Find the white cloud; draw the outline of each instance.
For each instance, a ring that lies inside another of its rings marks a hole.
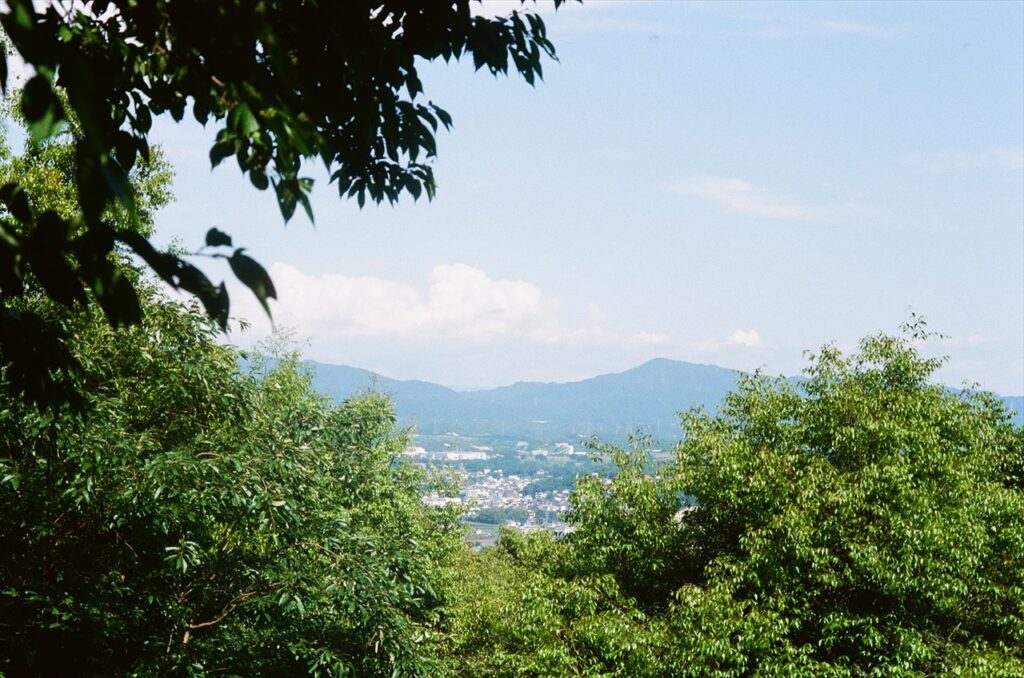
[[[991,169],[1010,172],[1019,172],[1024,169],[1024,147],[1010,147],[996,146],[978,150],[956,149],[943,149],[932,153],[907,155],[903,159],[904,165],[933,174],[942,174],[956,172],[965,172]]]
[[[309,275],[288,264],[278,263],[271,267],[270,274],[280,295],[277,307],[281,323],[295,328],[298,332],[319,337],[357,336],[457,336],[469,339],[483,339],[512,332],[543,313],[542,292],[536,285],[520,280],[495,280],[479,269],[463,264],[444,264],[433,267],[426,295],[407,283],[370,276]]]
[[[694,176],[663,185],[665,190],[690,196],[716,203],[729,210],[775,220],[809,221],[824,216],[821,208],[791,201],[765,190],[756,188],[744,179],[709,176]]]
[[[589,321],[593,324],[599,324],[604,323],[607,319],[607,315],[604,311],[598,304],[591,302],[588,306],[587,312]]]
[[[652,333],[619,334],[605,327],[607,316],[595,303],[586,308],[588,319],[584,326],[570,326],[560,316],[558,303],[546,296],[536,284],[522,280],[493,278],[480,269],[463,263],[441,264],[433,268],[425,291],[408,283],[371,276],[309,275],[288,264],[275,262],[269,270],[280,298],[273,308],[277,324],[318,340],[348,337],[468,341],[478,343],[505,337],[548,344],[583,345],[644,345],[666,341],[666,336]],[[233,289],[232,294],[236,314],[252,321],[254,332],[268,332],[269,323],[246,289]]]
[[[720,339],[694,341],[680,346],[686,349],[704,354],[724,353],[730,355],[736,355],[736,351],[744,351],[753,348],[763,348],[764,344],[760,333],[754,329],[746,329],[737,328],[727,337]]]
[[[762,344],[762,339],[758,331],[751,329],[750,330],[736,329],[728,338],[725,343],[729,344],[738,345],[746,347],[760,347]]]

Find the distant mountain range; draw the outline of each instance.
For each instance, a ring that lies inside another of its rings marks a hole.
[[[619,440],[640,428],[660,439],[671,440],[679,433],[677,413],[699,405],[713,411],[727,392],[735,388],[740,372],[722,367],[662,359],[654,359],[629,370],[569,383],[520,382],[507,386],[477,391],[458,391],[430,382],[392,379],[358,368],[309,361],[315,388],[340,401],[364,389],[387,393],[393,398],[400,423],[414,425],[420,434],[440,434],[451,431],[464,435],[522,439],[531,441],[566,440],[594,434],[609,440]],[[1024,396],[1002,398],[1017,414],[1014,421],[1024,425]]]

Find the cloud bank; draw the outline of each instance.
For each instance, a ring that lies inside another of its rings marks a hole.
[[[595,303],[585,308],[586,322],[574,325],[566,321],[559,303],[546,295],[536,284],[522,280],[493,278],[481,269],[462,263],[447,263],[433,266],[425,290],[405,282],[370,276],[348,276],[336,274],[309,275],[289,264],[275,263],[269,270],[280,298],[273,311],[278,324],[292,329],[299,335],[325,339],[351,337],[421,340],[456,340],[461,342],[480,343],[501,338],[511,338],[544,344],[585,345],[648,345],[666,342],[666,335],[649,332],[621,335],[608,327],[606,315]],[[270,329],[261,311],[242,289],[231,295],[241,316],[251,321],[256,333]]]

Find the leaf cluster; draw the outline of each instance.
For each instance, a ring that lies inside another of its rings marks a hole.
[[[338,2],[155,0],[151,2],[116,0],[76,3],[11,0],[0,12],[0,23],[10,42],[0,56],[0,86],[6,94],[10,47],[34,72],[17,94],[32,142],[43,142],[73,127],[71,178],[77,194],[72,203],[35,213],[30,204],[49,199],[51,189],[13,179],[2,186],[0,202],[6,213],[0,221],[0,356],[11,367],[9,384],[37,401],[58,403],[63,397],[48,374],[72,369],[58,332],[10,309],[9,299],[31,288],[63,303],[99,303],[113,325],[138,324],[142,311],[135,285],[106,263],[118,243],[140,257],[165,282],[198,298],[209,316],[225,328],[231,305],[224,284],[214,285],[200,269],[176,253],[156,251],[143,231],[119,228],[107,218],[115,205],[135,223],[149,207],[132,182],[135,167],[153,162],[150,138],[154,118],[167,113],[178,122],[187,114],[219,128],[208,158],[214,167],[231,156],[257,190],[273,189],[286,223],[300,205],[313,220],[310,198],[313,180],[303,174],[303,163],[322,161],[341,197],[395,203],[401,194],[434,197],[435,183],[432,167],[439,127],[452,128],[452,117],[424,97],[417,67],[423,61],[469,58],[493,74],[517,72],[532,84],[542,75],[542,58],[556,56],[542,20],[530,11],[513,11],[502,17],[475,16],[469,0],[440,3],[381,0]],[[238,248],[226,257],[235,276],[254,293],[266,311],[276,292],[264,268]],[[32,355],[18,340],[19,334],[52,349]]]
[[[110,328],[99,315],[82,312],[66,319],[76,338],[72,348],[80,367],[77,386],[88,399],[88,418],[69,412],[40,411],[10,396],[0,404],[0,663],[5,675],[134,674],[142,675],[199,674],[429,675],[433,664],[432,619],[445,594],[439,563],[460,546],[461,535],[448,515],[420,504],[424,476],[396,460],[406,441],[393,431],[394,413],[387,399],[367,396],[335,407],[310,389],[310,379],[293,356],[277,356],[270,365],[250,358],[251,371],[241,369],[239,353],[216,342],[216,332],[202,311],[149,296],[146,327]]]
[[[715,417],[697,410],[682,416],[684,436],[669,467],[652,471],[643,440],[630,449],[600,448],[619,469],[613,478],[583,477],[577,482],[568,519],[576,530],[559,540],[505,533],[498,550],[479,559],[498,560],[511,577],[533,581],[476,602],[467,593],[456,608],[451,661],[476,666],[475,675],[489,675],[486,650],[492,638],[529,623],[531,645],[560,658],[558,668],[533,664],[530,656],[514,655],[494,674],[663,676],[818,675],[1020,675],[1024,670],[1024,524],[1024,436],[994,396],[970,391],[955,393],[930,382],[942,360],[920,356],[918,344],[928,336],[922,320],[915,319],[901,336],[868,336],[851,357],[828,345],[810,358],[807,380],[796,385],[757,374],[742,381]],[[537,622],[522,586],[541,589],[549,607]],[[480,569],[467,589],[501,586]],[[581,597],[599,602],[590,607],[559,607]]]

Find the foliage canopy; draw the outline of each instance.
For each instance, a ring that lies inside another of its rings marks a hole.
[[[236,352],[214,342],[214,330],[198,310],[183,311],[177,303],[149,298],[145,328],[111,329],[97,316],[76,319],[75,357],[81,364],[80,385],[88,400],[89,418],[41,411],[8,397],[0,413],[0,435],[5,447],[0,464],[0,625],[0,672],[16,675],[198,674],[227,671],[233,675],[310,673],[324,675],[431,675],[431,618],[444,597],[444,553],[461,547],[453,516],[421,505],[420,495],[429,479],[418,470],[395,462],[405,440],[393,433],[393,411],[384,397],[367,397],[333,407],[309,389],[309,380],[292,357],[242,373]]]
[[[214,285],[202,271],[178,253],[157,251],[139,231],[121,229],[104,218],[113,203],[134,214],[141,207],[129,176],[138,162],[149,159],[153,117],[166,113],[179,121],[189,112],[202,123],[213,122],[220,127],[209,157],[213,166],[232,156],[257,190],[273,188],[285,221],[301,206],[313,218],[308,197],[313,181],[302,173],[304,161],[321,160],[342,197],[395,202],[401,194],[434,196],[435,182],[430,160],[436,155],[436,132],[453,124],[449,113],[424,98],[417,67],[422,60],[472,58],[475,66],[497,74],[515,71],[532,84],[542,75],[542,58],[556,55],[541,18],[530,11],[513,11],[499,18],[474,14],[470,0],[428,3],[391,0],[336,2],[157,0],[150,2],[103,0],[88,3],[11,1],[0,12],[0,21],[16,52],[35,72],[20,91],[21,108],[34,141],[49,139],[74,119],[76,208],[68,213],[36,209],[30,189],[15,177],[0,190],[0,357],[13,368],[8,383],[37,400],[48,400],[34,382],[48,380],[50,369],[69,365],[59,329],[11,309],[10,300],[35,288],[61,303],[98,303],[113,326],[139,323],[143,309],[134,283],[102,264],[117,246],[135,253],[168,285],[194,295],[223,329],[228,319],[229,300],[225,284]],[[277,294],[267,272],[218,228],[210,228],[204,246],[228,261],[233,273],[264,305]],[[39,348],[30,361],[19,349],[28,335]],[[0,56],[0,84],[6,89],[8,56]]]
[[[112,328],[96,306],[68,306],[31,290],[11,302],[13,308],[61,325],[77,368],[68,376],[88,415],[63,409],[41,410],[0,388],[0,675],[175,675],[225,671],[231,674],[429,675],[434,662],[433,619],[446,594],[448,552],[462,548],[453,513],[423,507],[419,497],[435,483],[423,472],[396,461],[406,439],[394,430],[392,408],[384,397],[370,395],[334,406],[314,392],[295,357],[274,348],[271,361],[251,354],[243,371],[239,352],[215,341],[217,331],[204,312],[166,299],[123,260],[112,259],[117,274],[132,279],[148,318],[144,325]],[[16,173],[25,184],[49,188],[38,192],[40,210],[72,210],[73,146],[60,136],[29,144],[22,156],[5,152],[0,173]],[[153,210],[168,199],[169,172],[156,151],[129,176],[142,207],[133,217],[113,208],[106,219],[147,234]]]
[[[610,481],[584,477],[577,484],[569,520],[577,529],[559,542],[546,535],[505,533],[497,551],[482,556],[452,607],[452,661],[475,675],[739,676],[744,675],[1022,675],[1024,665],[1024,435],[994,396],[969,392],[957,394],[929,382],[940,360],[921,358],[915,345],[927,332],[915,322],[902,337],[872,336],[849,358],[830,346],[812,356],[807,381],[797,386],[756,375],[745,380],[715,417],[696,411],[683,416],[684,438],[671,465],[654,472],[642,440],[633,450],[604,449],[620,470]]]

